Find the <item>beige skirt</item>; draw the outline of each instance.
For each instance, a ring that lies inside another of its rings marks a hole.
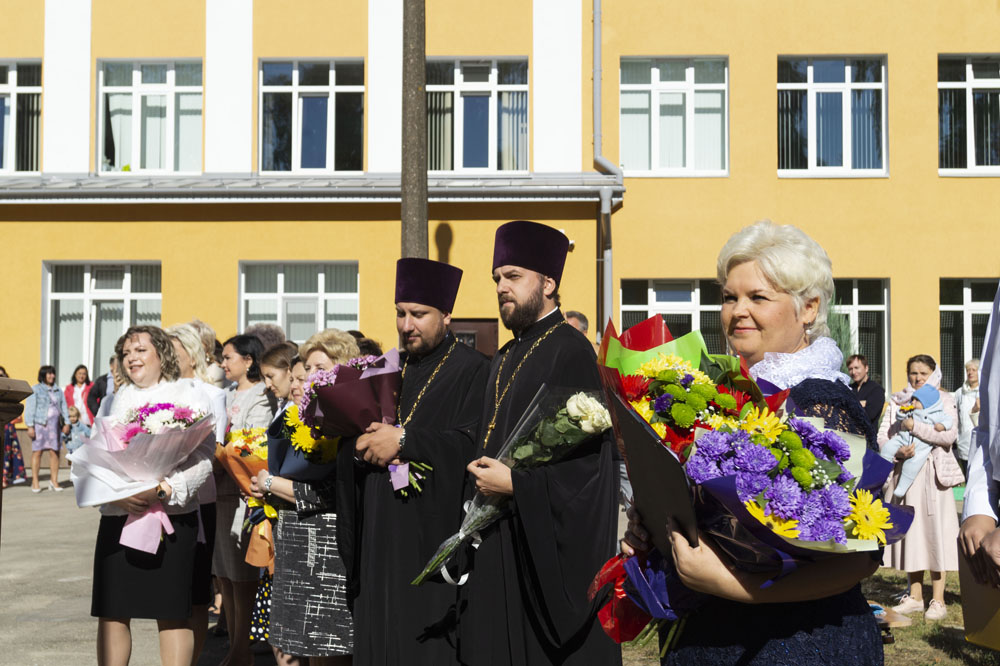
[[[906,572],[931,571],[957,571],[959,554],[957,542],[959,529],[958,508],[951,488],[943,488],[937,482],[934,472],[933,458],[929,456],[904,497],[893,502],[914,508],[914,520],[905,537],[898,542],[886,548],[882,564]],[[887,485],[885,497],[890,498],[899,478],[901,464],[897,463]]]

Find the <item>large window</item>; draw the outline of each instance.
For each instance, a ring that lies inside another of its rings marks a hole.
[[[329,328],[348,330],[357,329],[359,325],[358,268],[357,262],[343,263],[245,263],[241,265],[241,329],[256,323],[274,323],[281,326],[290,340],[302,342],[319,330]]]
[[[939,150],[939,168],[942,173],[985,173],[1000,175],[1000,56],[940,56],[938,62]]]
[[[845,319],[851,334],[851,348],[847,353],[860,353],[867,357],[869,365],[869,376],[888,390],[890,380],[888,362],[889,357],[888,314],[889,288],[887,280],[875,279],[835,279],[835,296],[833,308],[833,316]]]
[[[527,171],[529,135],[528,124],[528,62],[522,60],[429,60],[426,66],[428,169],[435,171]]]
[[[103,61],[98,68],[98,93],[100,121],[98,131],[98,152],[101,172],[177,172],[198,173],[202,171],[202,65],[200,61]]]
[[[79,363],[87,364],[92,378],[108,370],[107,361],[114,351],[115,342],[132,325],[161,325],[161,269],[159,264],[73,264],[51,263],[45,265],[45,284],[43,308],[44,328],[47,338],[43,343],[42,358],[55,366],[61,383],[68,383],[73,369]]]
[[[260,68],[260,168],[262,172],[317,171],[359,171],[363,170],[364,66],[362,61],[323,61],[262,62]]]
[[[783,57],[778,59],[777,106],[778,112],[778,169],[781,175],[834,176],[886,175],[886,73],[885,58],[866,56],[854,58],[825,58]]]
[[[967,360],[981,357],[993,301],[998,287],[998,279],[957,279],[941,278],[940,283],[940,363],[943,376],[942,386],[949,390],[955,390],[965,381],[964,365]]]
[[[700,330],[710,353],[726,353],[726,345],[721,323],[721,291],[715,280],[628,279],[621,282],[621,329],[626,329],[657,313],[661,315],[674,337],[678,337],[694,330]]]
[[[0,173],[19,171],[40,171],[41,67],[41,63],[21,62],[0,62]]]
[[[726,175],[728,164],[728,115],[727,108],[728,67],[726,58],[664,59],[630,59],[621,60],[620,81],[620,162],[629,175],[692,175],[715,176]]]

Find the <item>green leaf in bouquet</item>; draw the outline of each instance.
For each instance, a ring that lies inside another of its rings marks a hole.
[[[817,459],[816,464],[820,469],[822,469],[831,480],[836,480],[842,472],[841,466],[837,462],[820,459]]]
[[[550,447],[557,445],[561,438],[561,435],[551,422],[544,422],[539,429],[540,441],[543,446]]]
[[[514,448],[513,452],[511,457],[515,460],[522,461],[530,459],[535,449],[533,445],[529,444],[525,444]]]
[[[676,384],[681,378],[680,374],[677,370],[668,369],[657,374],[657,380],[669,384]]]
[[[575,445],[587,439],[591,434],[586,432],[579,427],[573,426],[564,433],[564,438],[567,445]]]
[[[726,381],[729,380],[731,372],[739,373],[739,360],[735,356],[723,355],[713,355],[702,353],[700,359],[698,369],[707,375],[716,384],[721,384],[726,385]]]

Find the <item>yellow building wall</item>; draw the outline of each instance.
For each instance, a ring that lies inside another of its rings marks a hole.
[[[16,288],[0,291],[0,312],[9,313],[0,319],[0,362],[13,376],[33,378],[41,361],[43,261],[161,261],[162,274],[162,324],[169,325],[200,317],[215,328],[220,341],[239,331],[239,261],[358,261],[361,330],[390,348],[397,344],[394,315],[395,263],[400,253],[399,205],[338,204],[209,204],[193,205],[151,204],[147,205],[0,207],[0,245],[19,249],[8,256],[5,271],[18,277]],[[491,273],[494,230],[511,218],[537,219],[566,232],[576,245],[568,257],[560,291],[566,308],[593,313],[596,247],[592,206],[585,204],[538,205],[444,204],[431,206],[429,258],[449,262],[465,271],[454,314],[458,318],[497,318],[497,303]],[[511,337],[500,325],[500,345]]]
[[[532,0],[511,0],[500,5],[486,0],[425,0],[426,50],[428,57],[448,56],[463,57],[530,56],[532,49]]]
[[[367,84],[368,28],[368,0],[301,0],[292,4],[279,0],[258,0],[254,2],[253,33],[253,61],[250,65],[254,74],[254,91],[253,114],[254,137],[258,136],[259,86],[258,65],[261,59],[286,59],[313,58],[317,59],[362,58],[366,61],[365,78]],[[252,151],[253,171],[258,171],[258,142],[255,138]],[[368,97],[366,93],[365,133],[363,145],[368,146]],[[367,170],[367,150],[362,163]]]
[[[665,2],[638,0],[627,3],[604,3],[603,104],[605,154],[617,164],[619,151],[619,63],[621,57],[723,55],[729,58],[730,175],[726,178],[626,178],[625,206],[613,216],[615,307],[617,317],[620,280],[630,278],[700,278],[714,275],[716,254],[730,234],[762,217],[801,227],[828,250],[837,278],[888,278],[890,282],[891,360],[892,382],[897,389],[905,379],[904,360],[917,352],[939,355],[938,278],[1000,276],[1000,257],[990,249],[996,244],[1000,191],[996,178],[942,178],[937,175],[937,54],[999,51],[1000,6],[966,1],[943,4],[927,0],[905,4],[850,1],[834,5],[811,2]],[[777,174],[776,72],[778,55],[887,55],[888,139],[888,178],[779,178]]]
[[[25,2],[21,0],[0,0],[0,16],[2,16],[2,38],[0,38],[0,59],[34,58],[43,58],[44,40],[44,2]]]

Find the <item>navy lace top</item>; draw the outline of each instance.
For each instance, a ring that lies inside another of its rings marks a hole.
[[[749,605],[718,598],[713,599],[688,617],[674,648],[664,656],[663,665],[710,665],[769,666],[784,664],[799,666],[832,664],[866,666],[882,666],[883,650],[880,632],[859,585],[846,592],[826,598],[804,602]],[[823,418],[827,427],[865,436],[869,447],[877,450],[876,434],[858,400],[845,384],[821,379],[806,379],[792,389],[789,397],[802,415]]]

